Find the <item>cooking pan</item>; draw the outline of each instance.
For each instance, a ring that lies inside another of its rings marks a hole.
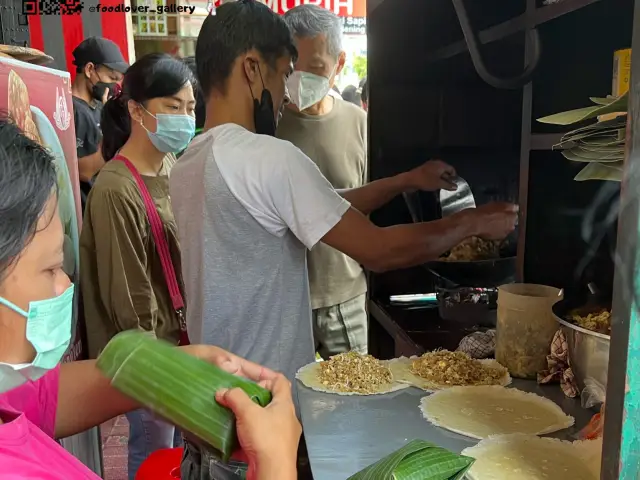
[[[512,232],[503,243],[500,250],[500,258],[488,260],[468,261],[431,261],[425,265],[427,269],[437,276],[457,285],[475,287],[495,287],[515,281],[517,258],[515,254],[517,243],[517,232]]]
[[[496,259],[465,262],[457,262],[435,261],[429,262],[424,265],[431,273],[447,281],[456,285],[472,287],[495,287],[515,281],[516,265],[517,229],[501,244],[500,258]],[[417,193],[403,195],[413,221],[416,223],[424,221],[420,200]]]
[[[495,287],[515,281],[516,263],[516,256],[508,257],[490,260],[486,260],[465,262],[456,262],[436,261],[428,262],[425,266],[433,274],[457,285],[473,287]]]

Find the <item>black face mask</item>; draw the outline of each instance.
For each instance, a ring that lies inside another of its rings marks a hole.
[[[254,98],[254,122],[257,133],[271,136],[275,136],[276,132],[276,125],[274,113],[273,100],[270,91],[264,88],[261,97],[261,102]]]
[[[249,87],[254,103],[254,122],[256,133],[271,136],[275,136],[276,132],[276,125],[272,95],[269,90],[265,88],[260,70],[258,65],[259,73],[263,87],[260,101],[254,98],[250,83]]]
[[[116,82],[109,83],[100,81],[92,85],[92,97],[96,100],[102,102],[104,94],[107,89],[109,90],[108,99],[112,98],[116,91]]]

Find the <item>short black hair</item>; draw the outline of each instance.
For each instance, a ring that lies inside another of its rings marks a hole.
[[[4,280],[10,269],[18,259],[37,231],[37,224],[51,195],[57,191],[57,177],[54,159],[41,145],[29,138],[3,113],[0,118],[0,281]]]
[[[252,49],[256,49],[265,61],[274,69],[277,60],[287,54],[292,55],[294,63],[297,58],[297,53],[290,30],[282,18],[263,3],[252,0],[238,0],[239,1],[224,4],[217,9],[214,15],[209,15],[205,20],[199,33],[196,48],[197,77],[204,95],[208,97],[213,88],[224,90],[225,84],[230,74],[234,63],[239,56]]]
[[[348,102],[352,103],[358,106],[361,106],[360,100],[360,96],[357,92],[357,88],[353,85],[349,85],[345,87],[341,95],[343,99]]]

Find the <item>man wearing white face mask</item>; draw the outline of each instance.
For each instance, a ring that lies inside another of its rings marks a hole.
[[[360,187],[366,183],[367,118],[364,110],[330,93],[336,77],[345,65],[345,53],[342,47],[342,22],[333,12],[317,6],[308,4],[292,8],[283,17],[291,30],[299,53],[294,72],[287,81],[291,103],[284,113],[277,130],[277,137],[290,141],[314,161],[335,189],[348,189]],[[359,262],[321,242],[311,250],[308,256],[314,333],[314,338],[320,354],[323,358],[350,350],[367,353],[366,279]]]

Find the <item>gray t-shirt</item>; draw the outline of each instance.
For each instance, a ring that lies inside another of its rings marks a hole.
[[[208,131],[195,139],[173,169],[170,181],[171,200],[178,228],[186,293],[188,331],[192,342],[216,345],[243,357],[284,373],[292,382],[297,369],[314,360],[314,354],[306,254],[324,235],[336,225],[350,206],[333,188],[311,160],[289,142],[251,132],[235,124],[226,124]]]

